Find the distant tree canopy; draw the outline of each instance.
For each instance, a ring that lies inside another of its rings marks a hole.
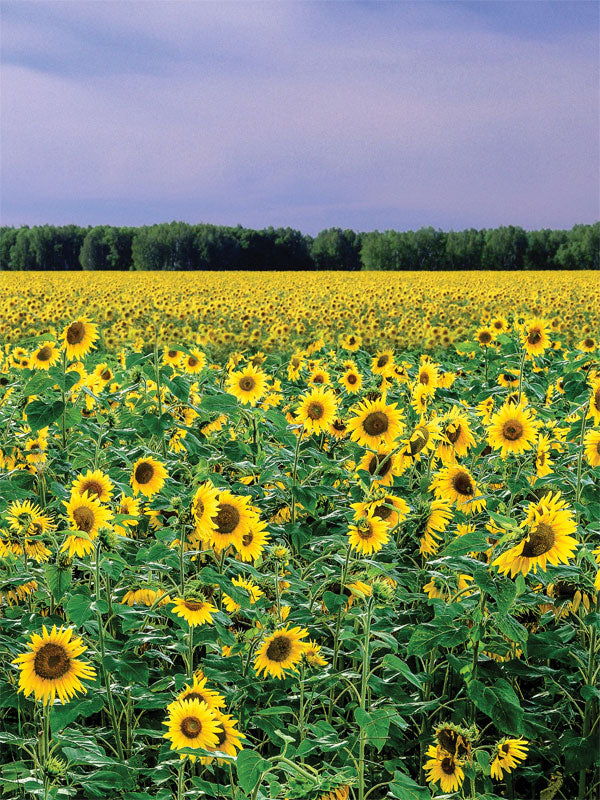
[[[572,229],[527,231],[517,226],[446,232],[429,227],[403,232],[392,230],[363,233],[335,228],[324,229],[314,238],[291,228],[269,228],[261,230],[205,224],[191,225],[182,221],[139,227],[117,227],[104,225],[84,228],[73,225],[64,226],[0,227],[0,270],[362,270],[470,270],[599,269],[600,222],[592,225],[575,225]]]

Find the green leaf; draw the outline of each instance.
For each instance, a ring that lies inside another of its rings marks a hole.
[[[212,395],[203,397],[199,407],[201,410],[219,413],[227,413],[236,410],[238,407],[238,402],[235,396],[225,393]]]
[[[73,594],[68,601],[66,607],[67,618],[79,627],[93,616],[93,611],[91,607],[91,599],[88,592],[83,591]]]
[[[359,707],[355,709],[354,716],[356,721],[360,727],[365,729],[368,743],[375,747],[377,751],[381,750],[385,744],[388,735],[391,713],[385,709],[378,709],[368,712]]]
[[[54,599],[56,603],[59,603],[70,585],[72,577],[72,569],[62,569],[53,564],[47,564],[45,570],[46,580]]]
[[[490,689],[477,679],[469,684],[467,694],[478,709],[492,719],[497,728],[505,733],[518,734],[523,732],[523,712],[517,696],[509,683],[503,679],[499,679]]]
[[[348,599],[343,595],[336,594],[330,591],[326,591],[323,596],[323,601],[325,605],[330,613],[336,613],[344,606]]]
[[[59,400],[52,403],[47,403],[37,400],[28,404],[25,409],[27,417],[27,421],[33,432],[35,432],[50,425],[62,416],[64,408],[64,403]]]
[[[396,656],[392,654],[385,654],[382,665],[398,672],[410,683],[418,688],[422,687],[424,681],[421,677],[414,675],[406,663]]]
[[[393,781],[389,786],[389,790],[392,796],[398,800],[431,800],[431,793],[427,787],[422,787],[407,775],[395,770]]]
[[[265,760],[257,753],[249,749],[244,749],[238,755],[236,761],[236,769],[239,783],[241,787],[246,793],[250,793],[253,789],[261,776],[270,766],[269,762]]]
[[[528,633],[527,629],[510,615],[497,613],[494,617],[495,623],[498,628],[507,638],[524,646],[526,644],[528,637]]]
[[[473,531],[457,537],[452,540],[443,551],[439,554],[438,558],[461,555],[471,552],[481,552],[489,549],[488,537],[490,533],[482,531]]]
[[[432,623],[422,623],[413,633],[407,647],[407,655],[423,656],[429,654],[436,646],[451,648],[466,641],[469,634],[468,628],[464,625],[458,625],[455,621],[446,623],[435,619]]]
[[[500,614],[506,614],[512,605],[517,593],[517,587],[515,583],[509,580],[506,580],[498,584],[496,602],[499,615]]]

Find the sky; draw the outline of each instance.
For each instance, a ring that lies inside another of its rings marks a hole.
[[[0,216],[2,224],[140,225],[175,220],[250,227],[289,226],[313,235],[326,227],[408,230],[430,225],[446,230],[514,224],[528,228],[564,228],[599,220],[599,5],[592,1],[385,2],[186,0],[1,0],[0,123]]]

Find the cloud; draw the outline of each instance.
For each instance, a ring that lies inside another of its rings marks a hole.
[[[513,224],[562,227],[597,218],[598,106],[594,30],[579,24],[546,30],[537,40],[530,22],[518,33],[480,17],[469,4],[323,3],[4,3],[2,118],[3,216],[5,224],[52,222],[135,224],[177,218],[259,226],[286,224],[312,232],[331,225],[367,229],[425,224],[459,227]]]

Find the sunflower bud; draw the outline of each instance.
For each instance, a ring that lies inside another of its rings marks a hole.
[[[73,562],[73,558],[66,552],[58,552],[56,559],[56,564],[60,570],[67,570],[71,567]]]
[[[108,527],[101,527],[98,532],[98,537],[99,543],[104,549],[108,551],[112,551],[116,550],[117,546],[117,539],[112,529]]]
[[[67,770],[67,763],[61,759],[51,756],[44,762],[44,771],[50,780],[56,780],[64,776]]]
[[[391,582],[382,577],[377,577],[372,584],[372,594],[376,602],[384,604],[390,603],[394,596],[394,587]]]

